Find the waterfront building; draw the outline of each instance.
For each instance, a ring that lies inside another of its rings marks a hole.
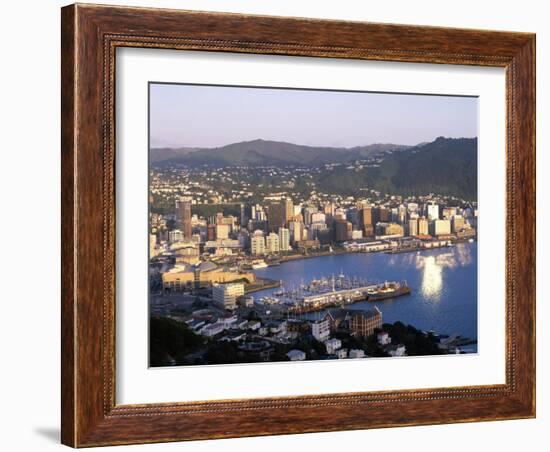
[[[418,230],[418,219],[414,218],[415,219],[410,219],[408,223],[409,229],[409,236],[414,236],[418,235],[419,231]]]
[[[438,219],[432,222],[433,235],[437,236],[442,235],[447,235],[451,234],[451,224],[450,220]]]
[[[279,238],[278,234],[271,232],[266,238],[266,242],[265,240],[266,245],[265,250],[267,254],[272,254],[279,253],[280,249]]]
[[[390,249],[390,244],[386,242],[380,241],[363,240],[361,241],[357,241],[351,242],[344,244],[344,249],[348,251],[353,251],[372,252],[388,250]]]
[[[429,235],[429,224],[428,219],[424,218],[426,217],[422,217],[418,219],[418,235],[426,236]]]
[[[303,241],[296,242],[296,246],[297,246],[300,252],[305,252],[312,249],[319,249],[320,247],[320,242],[317,240],[301,240]]]
[[[431,203],[427,205],[427,214],[428,220],[434,221],[433,220],[439,219],[439,207],[436,203]]]
[[[370,207],[365,207],[360,210],[359,219],[359,225],[363,232],[364,236],[369,237],[374,235],[373,209]]]
[[[376,306],[374,309],[364,310],[355,310],[350,313],[349,327],[349,331],[352,336],[365,337],[372,335],[376,329],[382,327],[382,313]]]
[[[460,215],[454,215],[452,218],[452,232],[455,233],[462,230],[465,226],[465,222],[464,218]]]
[[[390,210],[385,208],[386,207],[379,207],[377,210],[378,217],[376,218],[376,222],[390,222],[391,220],[391,214]]]
[[[362,239],[363,236],[363,232],[360,230],[352,230],[351,236],[351,240],[357,240]]]
[[[192,233],[191,210],[191,203],[192,201],[190,197],[183,197],[177,200],[176,201],[175,210],[176,228],[182,231],[184,238],[191,238]]]
[[[335,338],[331,338],[324,342],[326,349],[327,354],[334,354],[337,350],[341,348],[342,344],[340,339]]]
[[[279,246],[281,251],[287,251],[291,250],[290,243],[290,232],[288,228],[280,228],[278,233],[279,237]]]
[[[217,284],[212,287],[212,296],[213,300],[221,306],[228,310],[232,310],[236,309],[237,305],[237,299],[244,295],[244,283],[230,283],[228,284]],[[233,321],[237,320],[236,315]]]
[[[330,337],[331,325],[329,317],[325,315],[324,319],[315,321],[311,323],[311,328],[312,336],[317,340],[322,342],[326,340]]]
[[[306,359],[306,353],[301,350],[295,349],[291,349],[286,355],[289,359],[291,361],[301,361]]]
[[[397,212],[398,210],[398,215],[397,222],[403,225],[406,223],[407,215],[407,208],[402,204],[398,207]]]
[[[338,242],[345,242],[351,238],[352,227],[352,223],[342,219],[340,219],[335,221],[335,240]]]
[[[255,274],[252,272],[243,272],[229,271],[222,267],[210,262],[206,261],[196,265],[177,265],[167,272],[162,273],[162,280],[164,289],[177,290],[205,287],[209,287],[216,283],[219,284],[240,281],[245,281],[250,284],[255,283]]]
[[[251,254],[254,255],[264,255],[266,252],[266,243],[263,234],[257,234],[257,232],[262,232],[260,231],[256,231],[253,235],[250,240],[251,248]]]
[[[386,226],[385,230],[384,235],[389,236],[404,236],[404,227],[399,224],[395,223],[391,223]]]
[[[302,239],[302,231],[304,224],[300,221],[291,221],[289,224],[290,239],[292,243],[296,243]]]

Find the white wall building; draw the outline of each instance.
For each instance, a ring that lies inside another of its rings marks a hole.
[[[315,339],[322,342],[328,339],[330,335],[330,323],[328,318],[313,322],[311,325],[312,330],[312,334]]]
[[[287,251],[291,249],[290,246],[290,233],[289,229],[280,227],[278,232],[279,240],[279,246],[281,251]]]
[[[212,286],[212,296],[214,301],[226,309],[234,310],[237,306],[237,298],[244,295],[244,283],[229,283],[227,284],[220,284]]]
[[[251,254],[254,255],[264,255],[266,252],[266,247],[265,238],[261,235],[256,235],[256,234],[252,236],[251,241]]]
[[[330,354],[335,354],[336,351],[341,348],[341,340],[340,340],[336,338],[333,338],[326,341],[325,340],[325,345],[327,353]]]
[[[275,233],[271,233],[267,236],[266,241],[266,252],[269,254],[275,253],[279,253],[280,249],[279,240],[279,236]]]

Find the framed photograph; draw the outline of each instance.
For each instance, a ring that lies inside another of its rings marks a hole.
[[[534,34],[76,4],[62,8],[62,443],[78,447],[525,418],[535,417],[535,38]]]

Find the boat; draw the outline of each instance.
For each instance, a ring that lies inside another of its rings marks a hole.
[[[397,297],[410,294],[411,290],[406,283],[392,282],[386,282],[375,289],[369,290],[367,293],[367,300],[371,302],[379,301],[383,300]]]
[[[268,266],[265,262],[265,261],[261,260],[263,261],[256,261],[251,265],[252,269],[260,269],[267,268]]]

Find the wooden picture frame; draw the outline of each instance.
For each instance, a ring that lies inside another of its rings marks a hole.
[[[534,34],[227,14],[75,4],[62,8],[62,413],[62,443],[76,447],[189,440],[493,420],[528,418],[535,417],[535,38]],[[115,50],[119,47],[138,47],[358,59],[502,67],[506,69],[506,215],[506,383],[500,385],[334,394],[310,396],[118,406],[115,402],[115,123]]]

